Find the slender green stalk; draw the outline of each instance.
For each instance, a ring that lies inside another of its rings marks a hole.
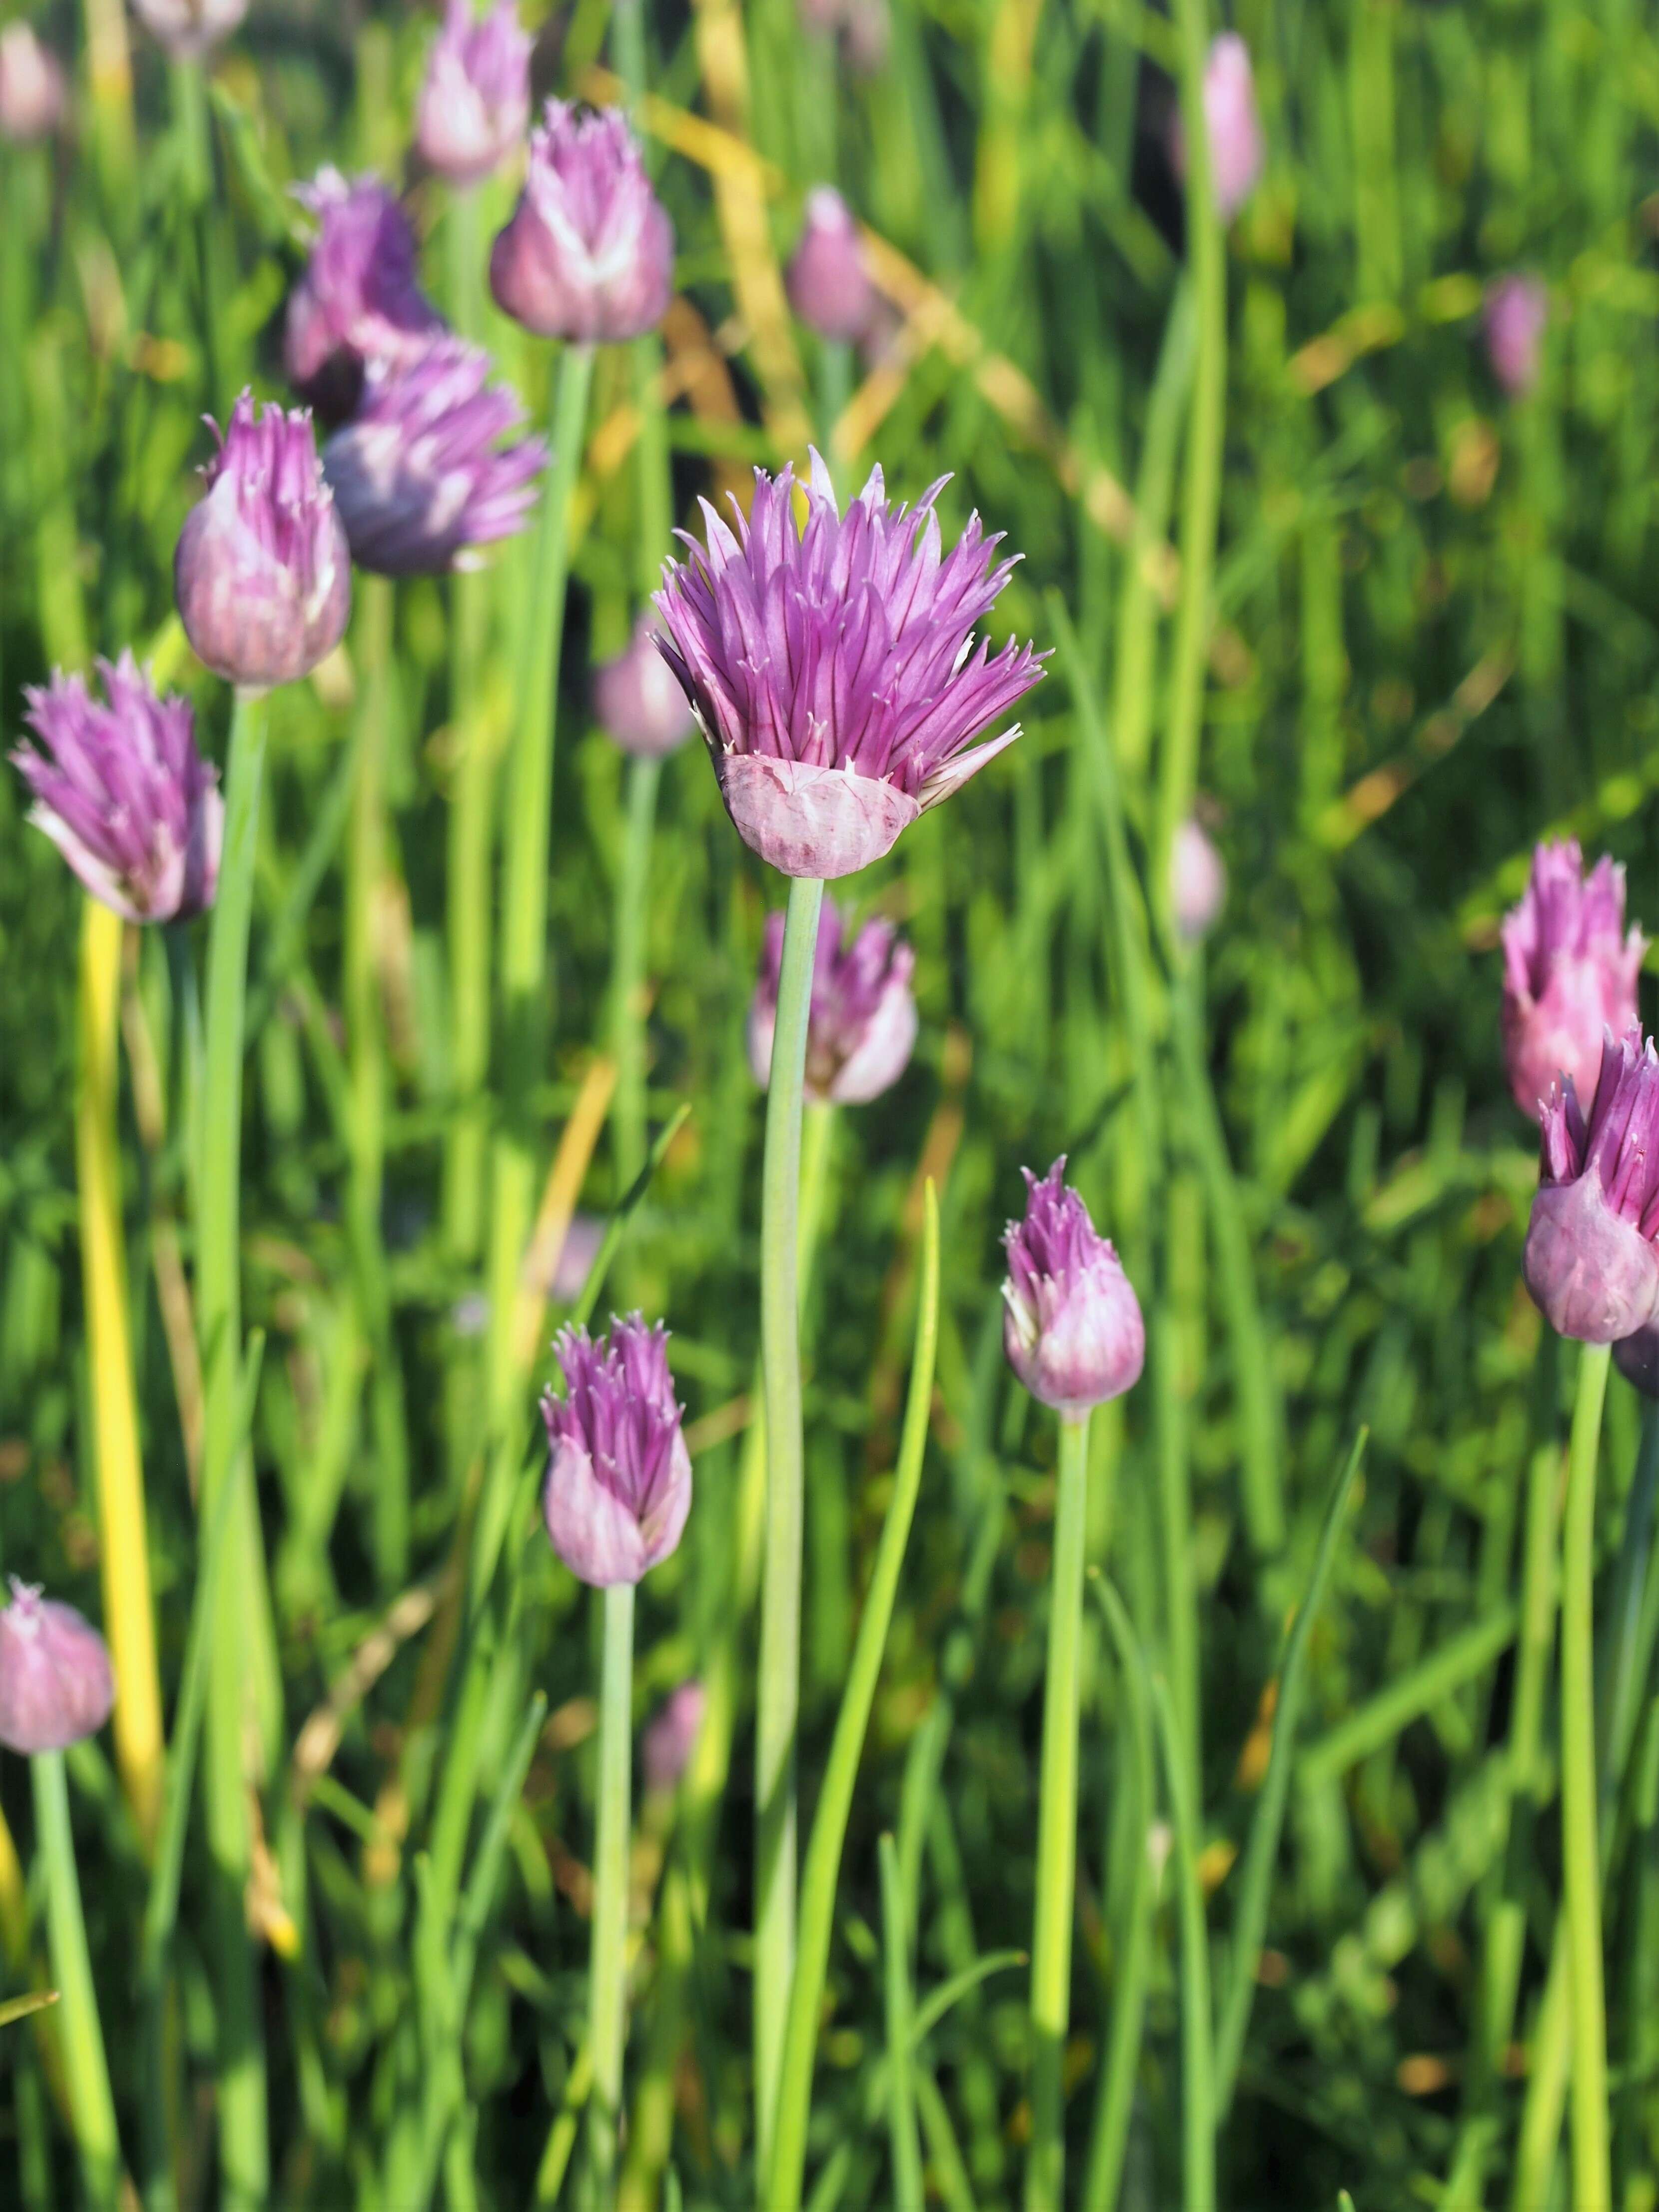
[[[599,1744],[599,1758],[587,2039],[593,2059],[592,2090],[589,2107],[590,2153],[599,2203],[608,2202],[615,2182],[626,2024],[626,1966],[632,1746],[631,1704],[635,1585],[623,1583],[604,1593],[604,1645]]]
[[[1571,2036],[1572,2199],[1576,2212],[1610,2212],[1613,2204],[1607,2100],[1605,2006],[1597,1830],[1593,1627],[1595,1486],[1600,1430],[1611,1348],[1587,1344],[1581,1351],[1564,1517],[1561,1618],[1561,1762],[1564,1885],[1568,1933],[1568,1970]]]
[[[799,1354],[797,1238],[804,1070],[823,884],[799,878],[791,882],[769,1085],[763,1185],[762,1263],[762,1343],[767,1447],[767,1479],[757,1690],[755,1906],[756,1953],[753,2015],[756,2132],[759,2171],[768,2172],[795,1956],[797,1821],[795,1769],[799,1667],[804,1455]]]
[[[1061,1419],[1041,1766],[1030,1994],[1032,2048],[1032,2127],[1024,2197],[1028,2212],[1057,2212],[1063,2198],[1064,2153],[1063,2056],[1069,2017],[1076,1849],[1081,1624],[1085,1559],[1089,1416]]]
[[[647,1151],[645,991],[653,833],[661,763],[653,758],[635,758],[628,767],[628,810],[617,890],[613,945],[611,1025],[617,1076],[612,1118],[619,1188],[626,1188],[638,1173]]]
[[[854,380],[854,358],[851,345],[844,341],[822,339],[817,348],[817,399],[819,441],[824,459],[835,474],[834,431],[850,399]]]
[[[885,2018],[888,2064],[888,2111],[891,2163],[892,2202],[896,2208],[923,2207],[925,2196],[913,2074],[914,2007],[909,1973],[908,1936],[897,1859],[892,1836],[883,1835],[878,1846],[884,1938]]]
[[[1188,1413],[1180,1371],[1179,1340],[1173,1299],[1165,1297],[1152,1332],[1151,1360],[1158,1452],[1159,1525],[1163,1550],[1166,1665],[1192,1790],[1195,1793],[1201,1768],[1201,1727],[1198,1596],[1194,1567],[1188,1449]],[[1166,1273],[1170,1240],[1165,1238]]]
[[[1533,2212],[1550,2203],[1562,2118],[1571,2065],[1571,2004],[1569,1984],[1567,1914],[1564,1908],[1557,1916],[1547,1975],[1534,2021],[1527,2088],[1517,2139],[1510,2203],[1511,2212]]]
[[[1307,1748],[1301,1760],[1302,1777],[1309,1782],[1325,1781],[1340,1775],[1395,1740],[1413,1720],[1440,1704],[1468,1683],[1480,1679],[1515,1638],[1518,1618],[1514,1605],[1506,1601],[1437,1646]]]
[[[1188,1766],[1168,1686],[1162,1677],[1153,1678],[1153,1705],[1164,1757],[1174,1834],[1174,1862],[1181,1921],[1181,2010],[1182,2058],[1182,2212],[1216,2212],[1214,2118],[1212,2070],[1212,2038],[1207,1932],[1197,1863],[1197,1809],[1189,1793]]]
[[[88,1953],[74,1850],[63,1753],[35,1753],[31,1766],[39,1846],[46,1869],[46,1905],[52,1977],[59,1994],[58,2021],[64,2077],[86,2197],[96,2212],[113,2211],[119,2195],[120,2155],[114,2109]]]
[[[269,2162],[263,2028],[244,1901],[251,1861],[244,1743],[249,1665],[248,1587],[258,1559],[252,1475],[238,1428],[241,1341],[240,1267],[240,1168],[246,978],[267,716],[264,695],[237,692],[226,771],[223,844],[207,961],[198,1230],[197,1311],[204,1378],[204,1462],[199,1529],[204,1541],[223,1486],[234,1483],[226,1569],[217,1578],[204,1766],[207,1838],[211,1870],[211,1950],[217,1969],[219,2148],[223,2202],[228,2212],[262,2203],[269,2191]]]

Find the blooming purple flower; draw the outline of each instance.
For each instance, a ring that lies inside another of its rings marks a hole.
[[[216,455],[203,472],[209,489],[185,520],[174,556],[175,596],[185,633],[196,654],[209,668],[238,686],[258,689],[298,679],[331,652],[343,633],[350,605],[350,550],[319,465],[308,412],[266,404],[261,410],[246,390],[239,398]]]
[[[831,187],[821,185],[807,193],[803,230],[786,273],[789,301],[801,320],[826,340],[850,342],[858,340],[872,325],[878,301],[866,264],[860,229],[841,194]]]
[[[513,216],[495,240],[489,269],[492,295],[503,312],[538,335],[584,343],[621,341],[653,329],[666,311],[672,290],[674,244],[673,225],[650,187],[635,137],[619,108],[580,114],[571,104],[549,100],[541,125],[532,135],[528,173]]]
[[[672,752],[693,734],[696,726],[683,691],[658,648],[656,626],[649,615],[642,615],[635,624],[628,646],[620,655],[600,665],[593,672],[592,692],[594,712],[604,730],[623,751],[640,758],[659,759]]]
[[[470,0],[449,0],[443,24],[431,46],[416,110],[416,145],[427,167],[458,185],[476,184],[495,169],[523,137],[530,113],[529,61],[533,41],[520,23],[515,0],[501,0],[485,18],[476,18]]]
[[[249,0],[132,0],[136,12],[171,60],[198,61],[224,40],[238,27],[246,13]]]
[[[1533,275],[1510,274],[1495,280],[1487,289],[1483,309],[1483,325],[1489,362],[1498,382],[1510,397],[1524,396],[1536,384],[1541,363],[1542,342],[1548,319],[1548,295],[1543,283]]]
[[[34,799],[30,819],[51,838],[86,888],[125,920],[161,921],[203,912],[214,898],[222,836],[223,808],[214,769],[204,761],[194,743],[192,708],[182,696],[158,696],[127,650],[118,663],[100,662],[107,705],[94,701],[83,678],[55,672],[49,685],[27,689],[27,721],[40,747],[20,747],[11,755]]]
[[[40,41],[29,22],[16,18],[0,29],[0,137],[15,143],[30,143],[51,135],[59,125],[67,100],[64,69],[56,56]]]
[[[805,1075],[805,1097],[812,1103],[865,1103],[892,1087],[909,1061],[917,1034],[917,1013],[911,987],[915,955],[887,920],[873,919],[854,937],[849,933],[832,900],[823,901],[816,945]],[[784,915],[776,911],[769,917],[757,982],[748,1019],[747,1037],[750,1067],[763,1089],[769,1086],[783,949]]]
[[[1559,1334],[1602,1345],[1629,1338],[1654,1318],[1659,1295],[1659,1056],[1634,1025],[1620,1042],[1608,1034],[1588,1123],[1570,1076],[1543,1106],[1540,1183],[1533,1202],[1523,1257],[1524,1278],[1534,1299]]]
[[[1111,1243],[1097,1234],[1083,1200],[1063,1182],[1063,1154],[1041,1182],[1024,1169],[1029,1199],[1024,1220],[1009,1223],[1005,1236],[1009,1272],[1003,1285],[1005,1352],[1015,1373],[1034,1396],[1068,1418],[1078,1419],[1095,1405],[1121,1395],[1138,1381],[1145,1360],[1145,1332],[1140,1306]]]
[[[534,481],[548,460],[546,444],[538,437],[501,442],[525,422],[524,410],[508,388],[487,384],[491,362],[483,350],[454,337],[442,337],[405,368],[374,362],[367,369],[362,404],[355,417],[326,441],[321,461],[355,561],[365,569],[388,575],[437,573],[477,563],[472,549],[522,529],[535,501]]]
[[[1196,943],[1206,936],[1218,919],[1225,900],[1227,886],[1226,868],[1212,840],[1196,819],[1190,817],[1177,825],[1172,842],[1170,857],[1171,910],[1177,934],[1188,944]]]
[[[1205,70],[1202,94],[1211,161],[1212,192],[1223,222],[1230,222],[1252,192],[1263,168],[1265,154],[1255,99],[1252,66],[1248,48],[1237,33],[1220,33],[1212,42]],[[1171,116],[1170,149],[1176,173],[1184,179],[1187,167],[1184,128],[1178,107]]]
[[[1505,1060],[1512,1094],[1521,1110],[1533,1119],[1560,1077],[1571,1076],[1582,1098],[1593,1097],[1601,1061],[1603,1034],[1622,1035],[1638,1021],[1638,979],[1647,943],[1638,927],[1625,933],[1625,870],[1605,855],[1585,878],[1579,844],[1572,841],[1536,847],[1529,886],[1502,926],[1504,971],[1501,1018]]]
[[[0,1744],[25,1755],[64,1749],[96,1732],[108,1717],[115,1695],[108,1652],[102,1637],[72,1607],[44,1598],[39,1587],[25,1584],[11,1577],[12,1602],[0,1611]]]
[[[290,381],[327,422],[344,422],[356,409],[368,362],[409,364],[444,327],[442,318],[418,287],[414,234],[398,197],[383,180],[367,175],[349,183],[336,168],[325,167],[309,186],[297,187],[295,195],[318,217],[319,229],[307,264],[288,301],[284,336],[284,367]]]
[[[702,1680],[691,1677],[672,1692],[646,1729],[641,1747],[641,1762],[647,1790],[654,1794],[665,1794],[676,1789],[695,1749],[707,1708],[707,1692]]]
[[[598,1588],[636,1582],[678,1547],[690,1505],[691,1468],[666,1358],[667,1331],[660,1325],[648,1328],[638,1315],[612,1321],[607,1337],[595,1343],[584,1329],[566,1328],[556,1341],[568,1394],[561,1400],[548,1393],[542,1403],[551,1451],[542,1503],[550,1537],[558,1558],[580,1579]]]
[[[671,639],[662,648],[693,706],[734,826],[760,855],[788,876],[838,878],[881,857],[919,813],[949,796],[1019,735],[1018,725],[969,750],[967,741],[1041,679],[1039,656],[1012,641],[994,659],[985,641],[973,652],[973,631],[1001,591],[1014,562],[992,563],[1000,536],[986,537],[975,514],[950,556],[942,557],[934,483],[915,507],[889,506],[879,467],[842,518],[827,470],[813,452],[805,532],[796,532],[792,468],[772,478],[757,469],[751,514],[746,520],[733,501],[736,535],[704,501],[707,550],[681,532],[690,558],[667,563],[657,603]]]

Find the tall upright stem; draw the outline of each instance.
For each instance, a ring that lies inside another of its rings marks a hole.
[[[654,758],[631,759],[628,769],[628,807],[613,937],[612,1030],[617,1073],[614,1122],[618,1190],[629,1189],[644,1164],[647,1131],[644,999],[652,841],[661,763]]]
[[[112,2212],[119,2198],[120,2154],[114,2109],[89,1959],[73,1844],[63,1753],[35,1753],[31,1764],[39,1849],[44,1860],[52,1972],[59,1994],[59,2046],[87,2201],[95,2212]]]
[[[1571,2199],[1577,2212],[1610,2212],[1613,2203],[1607,2104],[1606,2027],[1597,1826],[1593,1629],[1595,1488],[1599,1438],[1611,1347],[1585,1345],[1581,1351],[1564,1517],[1561,1615],[1561,1765],[1563,1853],[1571,2031]]]
[[[232,2212],[264,2203],[268,2191],[269,2166],[264,2043],[253,1958],[244,1903],[251,1859],[244,1747],[249,1659],[247,1583],[257,1559],[251,1469],[238,1449],[238,1406],[241,1352],[240,1263],[240,1164],[246,975],[267,719],[264,696],[238,690],[227,763],[223,846],[208,951],[198,1194],[197,1299],[205,1387],[202,1498],[198,1528],[204,1543],[222,1487],[234,1481],[244,1492],[231,1503],[225,1571],[217,1577],[204,1767],[207,1835],[211,1869],[212,1953],[217,1965],[219,2146],[223,2204]]]
[[[797,1843],[795,1765],[799,1697],[804,1457],[799,1335],[797,1238],[804,1073],[823,883],[798,878],[790,884],[768,1095],[763,1190],[761,1316],[767,1468],[757,1720],[756,1948],[753,2024],[757,2172],[769,2172],[777,2090],[794,1963]]]
[[[608,2203],[616,2172],[626,2024],[626,1966],[632,1742],[630,1711],[635,1587],[625,1583],[604,1591],[604,1639],[599,1751],[599,1759],[589,1997],[589,2047],[593,2064],[590,2139],[598,2202]]]
[[[1079,1665],[1085,1556],[1089,1419],[1061,1420],[1042,1752],[1030,1992],[1032,2037],[1032,2130],[1025,2180],[1025,2212],[1060,2212],[1063,2195],[1064,2148],[1062,2060],[1069,2013],[1076,1849],[1079,1706]]]

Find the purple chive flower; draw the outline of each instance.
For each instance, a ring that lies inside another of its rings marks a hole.
[[[1608,1033],[1588,1123],[1570,1076],[1543,1107],[1540,1184],[1534,1200],[1523,1255],[1523,1273],[1531,1296],[1559,1334],[1605,1345],[1630,1337],[1652,1320],[1659,1300],[1659,1257],[1653,1241],[1659,1233],[1659,1056],[1634,1025],[1618,1043]]]
[[[55,672],[49,685],[27,689],[27,721],[40,747],[20,747],[11,755],[34,799],[30,818],[54,842],[86,889],[127,921],[164,921],[199,913],[213,902],[222,837],[223,808],[214,769],[203,760],[193,740],[193,708],[182,696],[159,696],[127,650],[117,664],[100,663],[107,705],[94,701],[83,678]]]
[[[1145,1354],[1144,1323],[1139,1301],[1110,1243],[1097,1235],[1083,1200],[1063,1182],[1063,1154],[1041,1182],[1023,1169],[1028,1191],[1026,1215],[1005,1231],[1009,1270],[1003,1285],[1005,1352],[1016,1375],[1037,1400],[1073,1419],[1132,1388],[1141,1374]]]
[[[561,1400],[548,1393],[542,1403],[551,1451],[542,1502],[550,1538],[559,1558],[579,1578],[598,1588],[636,1582],[678,1547],[691,1502],[691,1468],[666,1358],[667,1331],[660,1325],[648,1328],[638,1315],[612,1321],[607,1337],[595,1343],[584,1329],[566,1328],[556,1341],[568,1394]]]
[[[372,175],[348,182],[335,167],[325,167],[308,186],[295,187],[295,195],[317,217],[319,228],[306,267],[289,298],[284,333],[284,365],[289,380],[328,423],[345,421],[357,407],[366,366],[371,360],[406,366],[444,329],[442,319],[418,287],[414,234],[398,197],[389,185]]]
[[[40,43],[30,24],[18,18],[0,29],[0,137],[15,143],[29,143],[50,136],[59,125],[67,100],[64,69],[55,55]]]
[[[171,60],[198,62],[237,29],[247,11],[248,0],[133,0],[135,11]]]
[[[1511,397],[1523,396],[1535,386],[1541,364],[1542,343],[1548,318],[1548,295],[1543,283],[1534,276],[1512,273],[1495,280],[1487,289],[1483,309],[1483,325],[1490,367],[1499,385]]]
[[[645,1731],[641,1749],[641,1762],[647,1790],[654,1794],[664,1795],[676,1789],[696,1747],[707,1708],[707,1692],[702,1681],[694,1677],[681,1684],[667,1698]]]
[[[1212,40],[1206,62],[1202,92],[1211,162],[1212,193],[1223,222],[1230,222],[1253,191],[1264,164],[1264,148],[1255,99],[1252,66],[1246,42],[1236,33],[1222,33]],[[1184,179],[1187,167],[1184,126],[1178,107],[1171,116],[1170,149],[1176,173]]]
[[[1189,817],[1176,827],[1172,842],[1170,858],[1171,909],[1176,932],[1184,942],[1194,944],[1206,937],[1219,915],[1225,901],[1227,883],[1226,868],[1212,840],[1197,819]]]
[[[209,489],[184,523],[174,557],[175,596],[185,633],[199,659],[216,673],[242,688],[262,689],[302,678],[337,644],[346,625],[350,603],[349,549],[319,464],[308,413],[267,404],[261,410],[246,391],[238,398],[218,453],[203,472]]]
[[[72,1607],[42,1597],[40,1588],[11,1579],[12,1602],[0,1611],[0,1743],[24,1755],[64,1749],[100,1729],[112,1710],[114,1691],[108,1651],[102,1637]]]
[[[879,301],[866,268],[860,229],[841,194],[830,186],[817,186],[807,194],[802,233],[787,270],[787,295],[799,319],[824,339],[850,343],[865,335],[875,315]]]
[[[1625,870],[1605,855],[1585,878],[1579,844],[1572,841],[1536,847],[1528,888],[1501,927],[1504,967],[1501,1020],[1506,1066],[1512,1095],[1522,1111],[1532,1120],[1559,1078],[1571,1076],[1581,1097],[1593,1097],[1601,1062],[1603,1034],[1623,1036],[1638,1020],[1638,979],[1647,943],[1638,927],[1625,933]]]
[[[529,118],[529,63],[533,40],[520,24],[516,0],[501,0],[484,19],[476,18],[469,0],[448,0],[445,20],[430,49],[416,114],[416,146],[426,166],[457,185],[474,185],[492,172],[522,138]]]
[[[815,951],[805,1079],[805,1097],[812,1103],[861,1103],[871,1102],[896,1083],[910,1060],[917,1032],[917,1013],[911,987],[915,953],[885,919],[872,919],[854,938],[848,932],[832,900],[823,898]],[[758,979],[748,1019],[747,1037],[750,1067],[763,1090],[769,1086],[783,949],[784,915],[775,911],[768,920]]]
[[[592,685],[593,710],[603,729],[624,752],[639,758],[660,759],[673,752],[693,734],[696,726],[680,686],[659,650],[657,628],[649,615],[642,615],[635,624],[628,646],[620,655],[600,665],[594,672]]]
[[[370,363],[358,412],[324,447],[321,461],[355,561],[363,568],[389,576],[436,573],[478,564],[475,548],[522,529],[534,502],[536,478],[547,462],[547,447],[540,438],[507,439],[525,421],[524,409],[508,388],[487,384],[491,365],[486,352],[457,337],[437,338],[408,367]]]
[[[992,563],[1000,536],[987,537],[975,514],[950,556],[942,556],[934,483],[915,507],[889,506],[878,466],[842,518],[823,459],[813,451],[805,532],[796,532],[792,468],[773,478],[758,470],[750,518],[733,504],[737,534],[703,501],[707,550],[681,533],[691,557],[668,562],[656,602],[672,641],[662,648],[686,693],[708,746],[727,811],[744,840],[786,875],[833,879],[883,856],[920,812],[948,797],[1018,736],[1018,724],[971,750],[967,741],[1041,679],[1039,656],[1011,641],[995,658],[972,635],[1005,585],[1014,562]]]
[[[580,114],[573,105],[550,99],[531,141],[528,172],[515,210],[493,245],[489,266],[491,292],[501,310],[538,335],[584,343],[617,342],[654,329],[665,312],[673,289],[673,225],[650,187],[635,139],[619,108]]]

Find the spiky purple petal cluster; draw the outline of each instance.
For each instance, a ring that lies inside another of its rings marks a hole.
[[[491,292],[502,311],[538,335],[585,343],[621,341],[653,329],[667,309],[672,289],[674,246],[672,224],[650,186],[636,142],[622,112],[615,107],[582,115],[570,104],[550,99],[540,126],[532,135],[528,172],[514,214],[494,242],[489,265]]]
[[[987,537],[975,514],[954,549],[944,556],[933,484],[915,507],[889,505],[879,467],[842,517],[826,468],[812,453],[805,531],[796,531],[793,469],[772,478],[759,470],[749,518],[733,503],[736,532],[704,501],[707,547],[682,534],[690,558],[668,562],[657,602],[672,641],[662,647],[697,714],[733,824],[756,851],[788,876],[838,878],[881,857],[921,811],[946,798],[1019,735],[1018,726],[969,750],[968,741],[1041,679],[1040,657],[1012,640],[995,658],[974,635],[1015,564],[993,562],[1000,535]]]
[[[1534,1299],[1559,1334],[1602,1345],[1631,1336],[1655,1317],[1659,1297],[1659,1062],[1653,1044],[1633,1025],[1619,1042],[1607,1034],[1590,1114],[1586,1121],[1571,1077],[1542,1107],[1540,1184],[1533,1203],[1523,1256],[1524,1278]]]
[[[34,799],[30,818],[52,840],[86,888],[127,921],[163,921],[202,912],[214,899],[222,835],[223,809],[215,772],[196,749],[191,703],[176,695],[157,696],[128,650],[117,663],[99,662],[107,704],[94,698],[83,677],[55,672],[48,685],[27,689],[27,722],[40,747],[20,747],[11,755]]]
[[[667,1330],[660,1325],[648,1328],[638,1314],[612,1322],[606,1337],[594,1342],[585,1329],[565,1329],[556,1342],[567,1389],[563,1399],[545,1395],[542,1406],[551,1450],[542,1502],[550,1538],[560,1559],[583,1581],[598,1587],[635,1582],[678,1547],[691,1501],[691,1468],[666,1358]]]
[[[1561,1076],[1571,1076],[1581,1097],[1594,1096],[1605,1031],[1621,1036],[1638,1019],[1637,981],[1647,942],[1638,927],[1625,933],[1625,870],[1605,855],[1586,878],[1579,844],[1571,841],[1537,846],[1528,888],[1502,925],[1504,975],[1501,1019],[1506,1062],[1512,1095],[1522,1112],[1534,1118]]]
[[[1110,1243],[1097,1235],[1082,1199],[1063,1182],[1063,1154],[1042,1181],[1023,1169],[1029,1197],[1024,1218],[1009,1223],[1005,1235],[1009,1271],[1003,1285],[1005,1350],[1011,1366],[1033,1395],[1071,1419],[1128,1390],[1139,1378],[1144,1364],[1146,1332],[1139,1301]]]
[[[259,409],[246,390],[233,411],[217,453],[204,471],[208,490],[185,522],[174,556],[175,596],[191,648],[209,668],[241,687],[263,688],[302,678],[336,646],[343,632],[350,605],[349,551],[331,493],[323,477],[308,411],[287,412],[273,404]]]
[[[510,389],[488,384],[491,363],[483,350],[454,337],[435,340],[408,367],[370,364],[358,413],[325,447],[321,463],[357,565],[387,576],[438,572],[465,565],[468,550],[514,533],[523,526],[533,504],[535,479],[547,463],[547,446],[537,436],[502,443],[525,420],[524,410]]]
[[[248,0],[133,0],[135,10],[171,60],[197,62],[219,45],[239,26],[247,12]]]
[[[606,732],[623,750],[637,757],[660,760],[692,736],[696,726],[680,687],[658,649],[655,622],[647,614],[637,622],[624,652],[595,669],[592,685],[594,711]]]
[[[502,0],[482,20],[475,16],[470,0],[448,0],[444,21],[430,48],[416,111],[416,144],[428,167],[459,185],[476,183],[493,171],[523,137],[530,112],[529,62],[533,41],[520,23],[516,0]]]
[[[885,919],[872,919],[854,937],[830,898],[824,897],[816,945],[805,1077],[805,1097],[813,1103],[864,1103],[879,1096],[896,1081],[909,1061],[917,1031],[917,1012],[911,987],[915,953]],[[763,1089],[769,1085],[783,951],[784,916],[780,911],[769,917],[757,982],[749,1016],[747,1038],[751,1069]]]
[[[414,235],[397,194],[381,179],[368,174],[349,182],[333,167],[325,167],[309,185],[296,188],[295,196],[317,216],[319,227],[307,264],[289,299],[284,334],[284,363],[289,380],[328,423],[345,421],[357,406],[366,364],[373,361],[406,365],[444,328],[441,316],[419,288]]]
[[[24,1755],[65,1749],[96,1732],[106,1720],[113,1703],[114,1687],[107,1649],[101,1637],[73,1607],[44,1598],[39,1587],[24,1583],[11,1577],[12,1602],[0,1611],[0,1743]]]

